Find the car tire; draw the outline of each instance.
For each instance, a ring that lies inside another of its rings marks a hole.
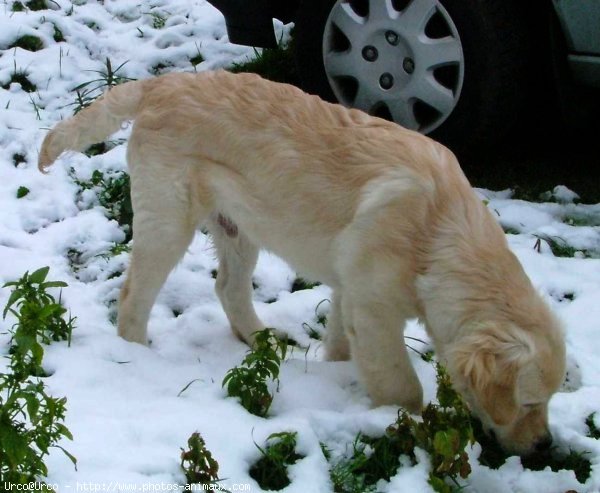
[[[526,107],[531,43],[527,39],[525,3],[519,0],[301,0],[295,21],[295,53],[299,76],[303,89],[326,100],[356,107],[430,135],[460,152],[495,144],[514,126]],[[452,108],[439,117],[437,121],[427,121],[435,111],[423,111],[423,102],[416,98],[402,100],[414,114],[408,125],[402,120],[407,110],[391,112],[386,104],[395,105],[391,91],[386,93],[381,84],[386,81],[369,64],[367,47],[376,46],[383,53],[393,76],[398,71],[398,88],[405,67],[381,38],[390,31],[400,35],[404,52],[417,53],[413,66],[412,92],[417,94],[414,83],[426,81],[438,69],[414,70],[419,67],[418,51],[421,47],[414,44],[415,32],[437,39],[436,28],[444,40],[457,37],[463,53],[444,68],[442,81],[454,97]],[[393,18],[399,18],[413,6],[424,10],[434,3],[435,26],[431,27],[432,20],[417,16],[418,25],[425,23],[419,31],[406,26],[391,18],[382,31],[375,12],[369,28],[370,4],[374,9],[386,5]],[[362,104],[353,104],[352,93],[361,85],[379,92],[386,101],[382,105],[372,98],[353,96]],[[329,59],[339,63],[338,53],[346,54],[354,52],[351,63],[349,57],[344,58],[347,74]],[[357,19],[356,26],[346,23],[345,12]],[[355,75],[359,82],[352,80]]]

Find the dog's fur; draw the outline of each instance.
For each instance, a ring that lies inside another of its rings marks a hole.
[[[134,242],[131,263],[120,300],[119,334],[127,340],[145,344],[148,314],[166,277],[184,253],[199,225],[204,225],[211,231],[220,261],[216,289],[234,332],[247,342],[264,326],[253,309],[251,278],[260,246],[278,254],[305,276],[325,282],[334,289],[326,346],[330,360],[354,358],[374,404],[398,404],[416,413],[422,408],[422,390],[403,343],[402,329],[406,320],[416,316],[425,323],[441,361],[447,366],[456,388],[507,449],[523,454],[548,443],[547,402],[564,379],[565,347],[561,328],[509,250],[503,232],[469,185],[452,152],[429,138],[365,113],[326,103],[289,85],[271,83],[256,76],[216,72],[196,74],[173,74],[117,86],[90,107],[58,125],[45,137],[38,165],[44,171],[65,149],[80,150],[116,131],[124,120],[135,119],[128,150],[134,218]]]

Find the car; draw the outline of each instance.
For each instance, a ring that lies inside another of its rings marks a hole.
[[[571,84],[600,88],[600,2],[595,0],[208,0],[224,14],[230,42],[258,47],[273,47],[277,44],[272,19],[294,23],[294,50],[302,88],[327,100],[358,108],[371,114],[392,120],[406,127],[432,136],[449,145],[466,147],[496,142],[517,124],[537,125],[540,95],[550,92],[568,97],[577,91]],[[563,109],[574,105],[563,102]],[[566,80],[571,92],[564,90]]]

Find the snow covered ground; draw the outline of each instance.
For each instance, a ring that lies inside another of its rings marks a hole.
[[[234,400],[226,397],[221,382],[226,371],[239,364],[247,348],[232,335],[213,290],[212,270],[217,267],[209,240],[200,233],[160,294],[150,320],[151,348],[120,341],[113,323],[116,300],[129,254],[103,255],[125,236],[116,222],[108,219],[91,191],[81,193],[74,179],[89,180],[94,170],[124,171],[125,144],[119,143],[107,153],[91,157],[76,153],[63,157],[46,177],[36,170],[37,153],[46,129],[73,112],[76,86],[97,78],[109,59],[122,77],[143,78],[170,70],[205,70],[222,67],[251,55],[253,50],[228,43],[222,16],[204,0],[120,0],[90,1],[50,0],[46,10],[13,12],[14,0],[5,0],[0,8],[0,87],[0,139],[0,284],[43,266],[50,266],[50,279],[69,282],[61,297],[78,322],[70,349],[61,342],[46,348],[44,367],[52,375],[45,379],[52,395],[68,397],[67,423],[75,438],[62,444],[79,459],[77,472],[60,450],[50,454],[48,483],[59,485],[59,491],[119,491],[133,486],[165,492],[170,485],[185,482],[179,467],[180,449],[195,430],[201,433],[219,464],[223,485],[235,491],[262,491],[247,471],[260,455],[254,443],[262,444],[269,433],[287,430],[298,432],[298,452],[306,457],[290,467],[291,484],[285,492],[332,492],[326,460],[321,453],[320,441],[341,454],[359,431],[377,436],[396,419],[396,408],[372,409],[352,363],[324,363],[320,342],[309,337],[304,323],[322,331],[316,315],[327,312],[329,291],[325,286],[290,293],[295,274],[281,260],[263,253],[255,275],[257,310],[267,324],[284,330],[308,350],[296,350],[282,367],[281,384],[267,420],[250,415]],[[473,469],[464,491],[487,492],[531,492],[600,491],[600,442],[587,437],[586,416],[600,410],[600,205],[576,205],[561,188],[555,194],[566,203],[529,203],[511,199],[509,192],[481,191],[503,226],[510,229],[509,242],[535,283],[565,323],[569,361],[569,383],[550,403],[550,424],[558,446],[588,453],[593,472],[585,484],[578,483],[572,471],[528,471],[515,456],[497,471],[477,464],[478,444],[469,452]],[[429,492],[427,460],[414,467],[403,467],[391,481],[378,484],[379,492]],[[435,397],[434,369],[414,354],[414,363],[424,384],[426,400]],[[555,237],[581,251],[572,258],[558,258],[540,237]],[[10,46],[22,35],[38,35],[44,47],[34,52]],[[26,92],[18,82],[7,85],[14,72],[25,73],[38,90]],[[407,331],[410,336],[426,339],[425,331],[415,323]],[[9,291],[0,289],[0,308],[6,303]],[[5,352],[8,335],[0,335],[1,352]],[[17,199],[19,187],[26,187],[30,192]],[[198,379],[179,397],[179,392],[193,379]],[[126,128],[115,137],[127,138]],[[13,322],[6,319],[1,332]]]

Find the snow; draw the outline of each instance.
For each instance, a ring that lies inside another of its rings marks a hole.
[[[211,272],[218,266],[208,238],[199,232],[189,251],[166,283],[153,310],[149,327],[152,345],[148,348],[119,340],[113,323],[122,276],[110,275],[123,270],[129,260],[126,252],[110,258],[99,256],[126,236],[90,193],[79,194],[70,167],[78,180],[87,180],[96,168],[105,172],[124,170],[125,144],[119,143],[107,153],[89,158],[79,153],[63,156],[48,175],[41,175],[36,168],[37,153],[47,128],[73,113],[74,88],[97,77],[108,57],[124,77],[141,78],[169,70],[206,70],[223,67],[252,55],[252,49],[228,43],[222,15],[206,2],[177,0],[51,1],[48,10],[11,12],[12,0],[7,0],[0,12],[0,86],[7,84],[14,69],[26,71],[38,90],[28,94],[15,82],[0,94],[0,284],[18,278],[26,271],[49,265],[51,279],[69,282],[61,297],[77,322],[71,346],[58,342],[46,348],[44,366],[51,375],[45,381],[52,395],[68,397],[66,422],[75,439],[61,444],[79,459],[77,471],[58,449],[48,457],[48,483],[58,485],[59,491],[84,491],[85,484],[99,491],[124,490],[166,491],[170,485],[185,483],[179,467],[179,452],[193,432],[199,431],[219,464],[224,486],[242,491],[262,491],[247,471],[260,456],[257,447],[271,433],[286,430],[298,432],[298,452],[306,456],[289,469],[292,482],[285,492],[331,492],[327,462],[321,453],[320,441],[340,455],[350,446],[357,432],[379,436],[396,417],[395,407],[373,408],[351,362],[323,362],[321,343],[309,337],[304,323],[322,332],[316,317],[329,311],[327,286],[289,293],[296,274],[281,260],[262,252],[255,275],[257,312],[268,325],[285,331],[307,349],[296,349],[282,367],[281,380],[268,420],[250,415],[222,389],[221,382],[227,370],[239,364],[248,348],[233,336],[216,297]],[[550,426],[560,448],[588,452],[593,471],[585,485],[579,484],[571,471],[528,471],[515,456],[496,471],[478,464],[479,444],[469,451],[473,470],[464,490],[475,492],[531,492],[600,491],[600,442],[586,437],[585,417],[600,410],[600,339],[598,335],[600,315],[600,205],[577,205],[575,192],[559,186],[547,195],[554,202],[532,203],[512,199],[510,191],[479,191],[504,227],[510,228],[509,243],[537,287],[564,321],[569,359],[569,382],[550,402]],[[430,468],[426,454],[419,452],[417,466],[403,465],[390,482],[380,481],[378,490],[391,493],[431,491],[427,481]],[[435,396],[435,376],[431,365],[410,354],[424,385],[426,400]],[[556,258],[543,238],[558,237],[582,252],[574,258]],[[35,53],[8,46],[25,33],[40,36],[45,48]],[[412,322],[406,334],[427,341],[423,328]],[[189,60],[200,52],[205,60],[194,68]],[[66,41],[54,42],[54,25],[60,29]],[[21,185],[31,190],[23,199],[15,196]],[[0,307],[7,302],[9,290],[0,290]],[[2,329],[0,346],[5,353],[8,337]],[[22,154],[27,160],[15,167],[13,155]],[[154,26],[158,14],[165,17],[164,28]],[[71,266],[68,255],[79,251],[76,265]],[[129,130],[123,129],[114,138],[126,139]],[[277,24],[278,36],[286,35],[286,28]]]

